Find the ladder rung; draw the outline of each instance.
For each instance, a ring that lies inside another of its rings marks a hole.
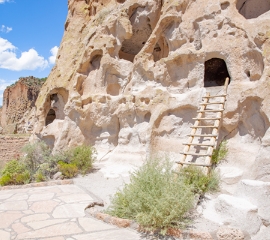
[[[212,146],[212,147],[216,144],[210,144],[204,143],[206,144],[202,143],[183,143],[183,145],[187,145],[200,146]]]
[[[184,162],[178,161],[175,163],[185,165],[202,166],[205,167],[210,167],[213,165],[209,164],[197,163],[188,162]]]
[[[216,134],[190,134],[187,136],[200,137],[218,137],[218,135]]]
[[[208,96],[203,96],[203,98],[210,98],[221,97],[225,97],[228,95],[226,94],[222,94],[218,95],[214,95]]]
[[[221,112],[225,110],[226,109],[213,109],[211,110],[198,110],[197,113],[210,112]]]
[[[187,155],[200,156],[212,156],[212,154],[204,153],[194,153],[180,152],[180,154]]]
[[[222,118],[220,117],[216,117],[212,118],[193,118],[193,120],[218,120]]]
[[[218,126],[192,126],[189,128],[218,128]]]
[[[209,102],[207,103],[201,103],[198,105],[210,105],[219,104],[223,104],[226,102]]]

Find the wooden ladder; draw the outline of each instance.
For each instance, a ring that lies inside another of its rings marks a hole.
[[[192,127],[192,129],[187,142],[182,144],[185,145],[183,152],[181,152],[182,156],[181,160],[176,162],[176,163],[180,164],[180,168],[185,165],[190,165],[203,167],[203,171],[207,174],[209,173],[212,166],[211,158],[212,158],[213,151],[216,146],[222,116],[227,95],[227,91],[229,80],[229,78],[226,78],[224,88],[224,94],[210,96],[210,93],[206,93],[203,99],[197,112],[198,113],[196,118],[192,118],[196,121]],[[212,130],[210,134],[206,134],[198,133],[198,129],[208,129]],[[205,157],[204,162],[197,162],[197,158]],[[188,161],[187,156],[192,156],[192,159],[195,159],[195,161]],[[200,124],[204,121],[211,122],[211,125],[207,124]],[[197,152],[191,151],[191,147],[196,147]],[[218,106],[218,108],[211,108],[211,106]],[[214,116],[207,116],[210,114],[217,114]],[[205,151],[202,154],[201,151]]]

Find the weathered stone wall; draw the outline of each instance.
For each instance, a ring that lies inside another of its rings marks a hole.
[[[9,135],[0,135],[0,165],[10,160],[15,159],[22,154],[21,151],[22,147],[28,143],[29,141],[29,136],[19,136],[13,135],[15,136]]]
[[[6,88],[3,94],[3,102],[1,118],[0,117],[2,127],[5,133],[22,133],[31,132],[34,121],[35,102],[37,98],[38,94],[43,83],[44,82],[40,79],[30,76],[31,77],[21,78],[14,84]]]

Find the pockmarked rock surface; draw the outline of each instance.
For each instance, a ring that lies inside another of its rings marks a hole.
[[[230,78],[227,100],[221,126],[219,140],[228,140],[228,157],[219,166],[234,169],[234,174],[225,174],[223,179],[227,189],[224,193],[233,195],[237,198],[237,184],[243,179],[248,179],[266,182],[270,182],[270,132],[269,128],[270,114],[270,8],[268,0],[187,0],[165,1],[158,0],[98,1],[68,0],[69,9],[63,38],[57,57],[56,64],[42,89],[36,102],[36,122],[31,140],[41,139],[47,142],[55,151],[79,144],[89,144],[95,146],[98,152],[98,160],[119,164],[129,162],[138,166],[142,159],[153,153],[163,153],[173,160],[178,160],[185,141],[192,125],[201,97],[207,92],[221,92],[226,77]],[[257,234],[265,234],[270,226],[259,210],[251,212],[255,223],[242,225],[248,232],[251,226],[257,226],[249,233],[255,238]],[[234,225],[237,218],[234,214],[236,206],[226,198],[220,198],[232,213],[230,224]],[[216,200],[209,201],[209,206],[217,215],[225,213],[213,207]],[[243,217],[249,213],[240,211]],[[226,219],[220,215],[216,219]]]

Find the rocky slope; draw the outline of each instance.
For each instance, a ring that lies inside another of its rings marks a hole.
[[[24,133],[31,132],[33,127],[35,110],[35,102],[39,93],[41,87],[45,79],[41,79],[31,76],[29,77],[21,78],[14,84],[6,88],[3,94],[3,104],[1,116],[1,123],[4,133]]]
[[[56,65],[42,88],[36,103],[37,109],[37,120],[32,138],[39,138],[45,141],[56,150],[83,143],[94,145],[101,156],[105,156],[112,165],[118,162],[123,163],[127,161],[138,162],[147,155],[154,153],[164,153],[173,160],[179,159],[182,145],[190,131],[201,97],[208,91],[221,91],[226,76],[230,78],[227,100],[219,140],[228,140],[229,154],[225,162],[219,165],[222,181],[222,194],[208,202],[203,216],[214,222],[238,227],[246,231],[254,239],[266,239],[270,231],[270,218],[263,213],[270,208],[270,132],[269,128],[270,114],[270,3],[266,0],[175,0],[171,1],[153,0],[148,1],[142,0],[113,1],[105,0],[68,0],[69,10],[63,39],[58,53]],[[262,201],[253,196],[253,190],[258,192],[257,196],[265,196]]]

